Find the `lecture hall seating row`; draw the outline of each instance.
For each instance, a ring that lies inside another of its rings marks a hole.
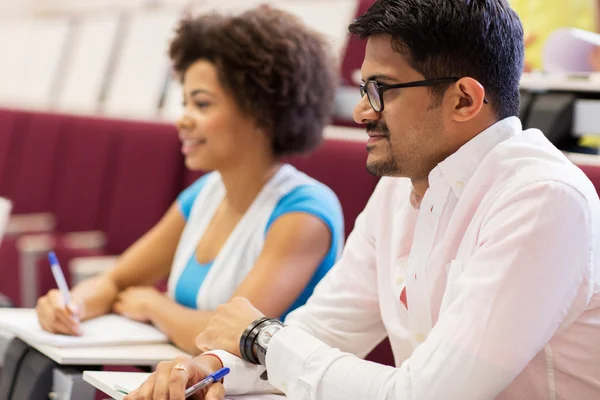
[[[202,174],[185,169],[176,130],[172,124],[156,122],[125,120],[9,109],[0,109],[0,195],[13,201],[13,213],[21,216],[36,213],[53,216],[54,226],[42,228],[41,233],[27,224],[19,231],[10,233],[0,246],[0,291],[7,295],[17,304],[21,304],[23,283],[30,275],[23,276],[23,259],[33,255],[36,281],[34,297],[54,287],[54,282],[44,255],[50,247],[57,252],[69,281],[68,262],[75,257],[119,254],[158,221],[180,192]],[[310,156],[295,156],[286,160],[301,170],[331,187],[340,199],[344,212],[346,235],[352,230],[355,219],[364,207],[378,180],[365,171],[366,154],[364,141],[328,139]],[[383,362],[392,363],[388,346],[381,354]],[[85,238],[89,232],[97,232],[91,245]]]

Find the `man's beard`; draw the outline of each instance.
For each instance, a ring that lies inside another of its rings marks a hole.
[[[400,168],[393,154],[393,149],[389,139],[390,133],[386,124],[381,122],[374,123],[370,121],[367,125],[367,132],[376,132],[385,136],[385,140],[387,140],[387,145],[388,155],[385,159],[374,162],[367,162],[366,168],[369,173],[377,177],[388,176],[399,176],[401,172]],[[369,146],[366,151],[370,151]]]
[[[401,170],[395,159],[393,157],[391,153],[388,158],[384,160],[379,160],[371,163],[367,162],[366,168],[368,172],[372,175],[379,177],[388,176],[401,176]]]

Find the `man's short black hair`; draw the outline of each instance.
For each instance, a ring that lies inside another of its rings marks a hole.
[[[524,59],[523,29],[519,18],[505,0],[379,0],[349,26],[349,31],[363,39],[376,34],[387,34],[391,36],[396,50],[406,55],[409,65],[427,79],[446,77],[473,77],[485,87],[486,95],[499,119],[518,115],[520,102],[519,85]],[[436,94],[441,96],[448,86],[431,88]]]

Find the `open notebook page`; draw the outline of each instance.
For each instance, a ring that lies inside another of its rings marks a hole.
[[[150,325],[137,322],[115,314],[105,315],[82,323],[83,336],[71,336],[54,334],[44,331],[40,326],[34,309],[0,309],[0,328],[12,333],[26,342],[44,344],[59,347],[83,347],[162,343],[168,342],[166,335]]]

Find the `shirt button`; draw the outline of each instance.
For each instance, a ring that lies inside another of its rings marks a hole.
[[[415,336],[414,335],[416,341],[420,343],[424,341],[425,339],[425,335],[422,333],[416,333]]]
[[[395,279],[395,281],[396,285],[400,285],[404,283],[404,279],[403,276],[397,276]]]
[[[455,183],[455,185],[456,189],[461,190],[464,188],[464,183],[463,181],[459,181]]]

